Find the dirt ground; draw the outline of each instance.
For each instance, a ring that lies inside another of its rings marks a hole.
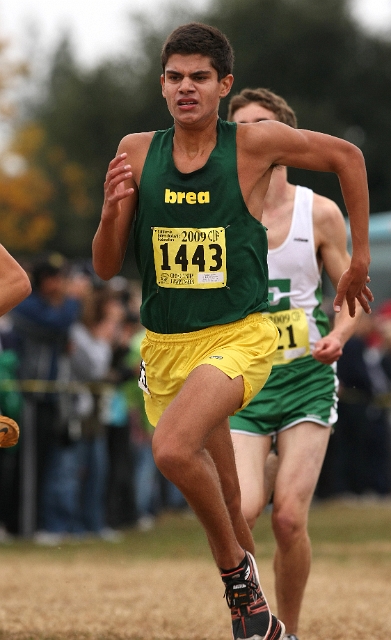
[[[87,558],[58,559],[26,555],[22,556],[15,553],[2,556],[0,572],[0,640],[231,640],[229,612],[224,600],[221,582],[211,561],[203,560],[164,560],[133,561],[115,557],[97,562]],[[368,559],[363,563],[357,558],[342,561],[314,560],[302,613],[300,640],[355,640],[362,638],[381,640],[391,637],[391,561],[371,563]],[[270,559],[258,561],[262,583],[270,604],[274,608],[273,579]]]

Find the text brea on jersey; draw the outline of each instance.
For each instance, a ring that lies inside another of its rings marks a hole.
[[[180,204],[184,203],[191,204],[206,204],[210,203],[210,191],[190,192],[192,191],[186,192],[178,191],[180,192],[171,191],[168,187],[165,191],[165,203],[172,204]]]

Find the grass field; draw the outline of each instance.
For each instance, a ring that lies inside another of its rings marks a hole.
[[[0,640],[231,640],[229,612],[223,599],[222,585],[212,561],[203,532],[195,519],[184,515],[165,514],[159,520],[157,527],[150,532],[126,531],[122,542],[115,544],[94,541],[70,542],[54,548],[38,547],[26,541],[18,541],[0,547],[0,597]],[[378,503],[328,502],[313,506],[310,515],[310,531],[313,543],[313,565],[303,608],[299,640],[356,640],[360,637],[381,640],[391,637],[391,502]],[[270,603],[274,609],[272,562],[274,546],[269,516],[266,512],[261,518],[255,531],[257,558],[263,586]]]

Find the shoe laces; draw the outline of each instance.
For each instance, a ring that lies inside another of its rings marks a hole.
[[[251,604],[251,600],[255,601],[258,594],[258,584],[253,581],[254,580],[241,578],[241,577],[237,575],[225,581],[225,591],[224,596],[227,602],[229,608],[238,608],[244,606],[248,606]]]

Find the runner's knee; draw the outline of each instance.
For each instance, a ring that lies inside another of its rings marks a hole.
[[[253,529],[260,514],[263,507],[257,501],[251,500],[247,500],[242,498],[242,512],[250,528]]]
[[[167,435],[162,436],[158,430],[154,433],[152,444],[153,455],[156,465],[166,478],[172,479],[172,477],[185,472],[191,456],[191,452],[186,445],[186,443],[181,442],[173,435]]]
[[[287,507],[274,508],[272,515],[272,526],[274,534],[279,545],[288,545],[293,543],[298,538],[305,534],[307,529],[307,516],[292,508],[288,505]]]

